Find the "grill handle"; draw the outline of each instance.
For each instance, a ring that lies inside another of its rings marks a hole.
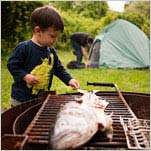
[[[87,82],[87,86],[90,85],[97,86],[101,86],[114,87],[117,92],[119,96],[123,98],[122,94],[119,89],[117,85],[114,83],[100,82]]]
[[[99,82],[87,82],[87,86],[90,85],[97,86],[101,86],[114,87],[119,96],[127,107],[128,105],[126,101],[118,87],[115,83]],[[133,114],[133,113],[132,112],[132,114]]]
[[[87,82],[87,87],[88,85],[99,86],[104,86],[115,87],[115,84],[113,83],[99,82]]]

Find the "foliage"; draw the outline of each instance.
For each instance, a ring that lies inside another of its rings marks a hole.
[[[65,23],[65,27],[64,31],[58,39],[58,42],[55,44],[55,48],[60,49],[67,50],[71,50],[72,48],[71,49],[70,39],[70,35],[75,32],[78,32],[82,31],[87,33],[94,37],[100,32],[101,28],[101,24],[100,20],[96,20],[95,22],[95,26],[93,26],[94,22],[93,18],[86,18],[77,14],[76,14],[72,16],[70,14],[71,12],[69,11],[67,12],[63,12],[61,13]]]
[[[103,2],[97,1],[54,1],[56,2],[51,2],[49,3],[63,11],[70,11],[71,15],[70,13],[71,17],[73,14],[80,14],[78,15],[82,17],[89,18],[98,19],[106,15],[107,9],[108,9],[108,5],[107,5],[106,1],[101,1]]]
[[[54,6],[58,8],[64,20],[65,25],[65,29],[61,36],[58,38],[58,42],[55,44],[55,48],[60,49],[69,50],[73,49],[71,47],[70,40],[70,36],[72,33],[82,31],[87,33],[93,36],[94,37],[97,35],[100,30],[101,27],[100,18],[106,15],[107,9],[107,3],[105,2],[100,2],[96,1],[92,2],[84,1],[61,1],[57,1],[53,2],[48,3]],[[95,25],[94,27],[94,23],[95,21]]]
[[[136,25],[146,33],[149,38],[150,36],[150,1],[137,1],[135,2],[131,2],[127,5],[126,6],[125,11],[123,15],[123,18],[131,22]]]
[[[101,26],[101,30],[102,29],[109,24],[115,20],[118,19],[122,18],[122,15],[120,13],[112,11],[108,11],[105,17],[101,18],[100,22]]]
[[[1,8],[2,8],[1,13],[1,27],[2,49],[2,56],[4,52],[4,54],[6,54],[11,51],[11,49],[15,47],[17,43],[26,39],[30,38],[31,34],[31,32],[29,24],[29,19],[31,12],[34,9],[39,6],[43,6],[43,2],[35,2],[25,1],[27,2],[19,1],[2,1],[1,4],[2,5]]]
[[[2,26],[1,30],[2,36],[1,35],[2,52],[1,50],[3,56],[11,53],[11,52],[18,42],[31,38],[31,32],[29,24],[29,17],[33,9],[39,6],[42,6],[46,4],[50,4],[56,7],[59,11],[64,19],[65,29],[58,39],[58,40],[54,46],[56,49],[60,49],[70,51],[72,48],[70,42],[70,35],[75,32],[82,31],[88,33],[94,37],[107,25],[113,21],[117,19],[122,18],[128,20],[136,25],[146,33],[149,38],[150,36],[150,8],[149,1],[131,1],[127,3],[124,13],[120,13],[108,10],[107,1],[33,1],[1,1],[2,8],[1,25]]]

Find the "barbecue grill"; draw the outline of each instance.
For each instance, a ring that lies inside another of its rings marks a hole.
[[[113,120],[113,138],[112,143],[108,141],[103,132],[98,131],[92,139],[86,144],[77,149],[82,150],[111,150],[134,149],[139,150],[137,149],[145,150],[150,148],[150,136],[149,138],[150,130],[150,113],[149,104],[150,96],[146,94],[142,94],[121,92],[118,88],[116,84],[112,83],[91,83],[87,82],[87,85],[99,86],[114,87],[116,91],[100,91],[95,94],[100,96],[108,102],[110,103],[105,110],[106,114],[110,114],[113,112],[112,118]],[[83,94],[77,93],[57,94],[53,91],[46,91],[41,93],[37,99],[33,100],[27,102],[10,109],[2,114],[2,132],[2,149],[46,149],[51,149],[49,145],[49,141],[50,131],[51,126],[54,122],[57,114],[61,106],[69,101],[73,101],[77,98]],[[139,109],[134,106],[141,103],[141,108]]]

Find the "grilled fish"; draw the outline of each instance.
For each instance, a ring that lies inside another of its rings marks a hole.
[[[60,110],[56,118],[56,120],[55,125],[53,129],[53,133],[51,133],[51,136],[50,141],[52,149],[58,150],[63,149],[73,149],[81,146],[89,141],[94,135],[98,130],[105,131],[106,133],[107,138],[111,141],[112,141],[113,130],[112,125],[112,120],[111,115],[107,115],[103,112],[108,104],[109,103],[104,100],[102,100],[102,98],[95,95],[95,91],[89,91],[79,90],[80,93],[83,93],[83,96],[79,98],[75,98],[75,101],[70,102],[65,104]]]

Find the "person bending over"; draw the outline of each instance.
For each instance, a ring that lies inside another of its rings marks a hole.
[[[82,62],[82,61],[83,55],[87,63],[88,59],[88,54],[90,49],[93,42],[93,39],[89,34],[81,32],[75,32],[77,33],[73,33],[70,37],[70,40],[72,45],[74,49],[73,54],[76,55],[77,59],[78,62]]]

